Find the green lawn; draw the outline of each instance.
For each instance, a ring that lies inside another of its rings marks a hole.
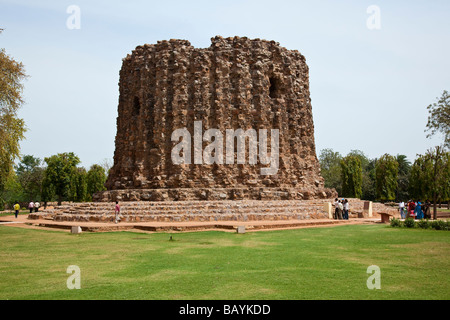
[[[169,241],[170,234],[161,233],[149,234],[127,232],[113,233],[84,233],[77,235],[56,231],[34,230],[8,226],[0,226],[0,299],[284,299],[450,299],[450,232],[445,231],[393,228],[387,225],[354,225],[347,226],[247,233],[243,235],[216,231],[212,232],[182,233],[172,234],[174,241]],[[381,271],[381,290],[368,290],[366,283],[368,277],[367,268],[372,265],[378,265]],[[69,276],[66,272],[69,265],[78,265],[81,271],[81,289],[68,290],[66,283]]]

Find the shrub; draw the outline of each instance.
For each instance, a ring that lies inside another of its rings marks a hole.
[[[415,220],[412,218],[407,218],[406,220],[405,218],[404,225],[405,227],[410,228],[414,228],[415,226]]]
[[[417,224],[418,227],[423,229],[427,229],[431,228],[431,223],[427,220],[429,219],[424,219],[420,220]]]
[[[432,222],[432,228],[434,228],[436,230],[447,230],[447,222],[442,220],[436,220]]]
[[[391,219],[390,223],[391,227],[402,227],[402,221],[399,220],[401,219],[392,218],[394,219]]]

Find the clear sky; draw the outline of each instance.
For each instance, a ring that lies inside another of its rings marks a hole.
[[[211,36],[243,36],[277,41],[288,49],[297,49],[305,56],[310,70],[310,87],[315,127],[316,151],[329,147],[345,156],[350,150],[359,149],[371,158],[379,157],[385,153],[406,155],[413,163],[417,153],[422,154],[429,148],[442,143],[442,135],[428,140],[424,131],[428,115],[426,107],[445,91],[450,89],[450,0],[418,1],[336,1],[235,0],[219,1],[90,1],[72,0],[50,1],[0,0],[0,27],[5,29],[0,36],[0,45],[9,54],[24,64],[29,78],[25,83],[24,95],[26,102],[20,113],[28,128],[26,139],[21,144],[21,152],[42,158],[61,152],[73,152],[79,156],[84,167],[113,158],[117,116],[119,72],[123,58],[139,45],[175,38],[189,40],[194,47],[209,47]],[[75,4],[80,10],[79,29],[68,29],[67,21],[74,22],[66,9]],[[378,13],[367,9],[373,4],[379,9]]]

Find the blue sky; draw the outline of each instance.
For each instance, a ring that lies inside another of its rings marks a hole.
[[[426,107],[446,90],[450,90],[450,1],[264,1],[48,1],[0,0],[0,28],[6,29],[0,36],[0,46],[16,59],[24,63],[29,78],[25,83],[24,95],[26,103],[20,112],[28,127],[26,138],[21,144],[21,152],[42,158],[61,152],[75,152],[85,167],[113,158],[116,129],[119,72],[123,58],[139,45],[175,38],[189,40],[194,47],[209,47],[211,36],[244,36],[277,41],[286,48],[299,50],[306,58],[310,71],[310,87],[315,127],[316,151],[331,147],[345,156],[351,149],[359,149],[372,159],[385,154],[406,154],[411,162],[415,157],[443,141],[441,135],[429,140],[424,132],[428,115]],[[67,29],[66,22],[71,15],[65,11],[71,4],[80,7],[80,29]],[[371,4],[380,8],[380,29],[370,30],[365,23],[372,16],[366,10]]]

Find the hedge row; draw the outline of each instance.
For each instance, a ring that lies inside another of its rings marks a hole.
[[[403,221],[402,221],[398,219],[394,218],[390,221],[390,225],[393,227],[417,228],[425,229],[444,230],[450,231],[450,220],[435,220],[431,221],[427,219],[417,220],[416,220],[412,218],[408,218]]]

